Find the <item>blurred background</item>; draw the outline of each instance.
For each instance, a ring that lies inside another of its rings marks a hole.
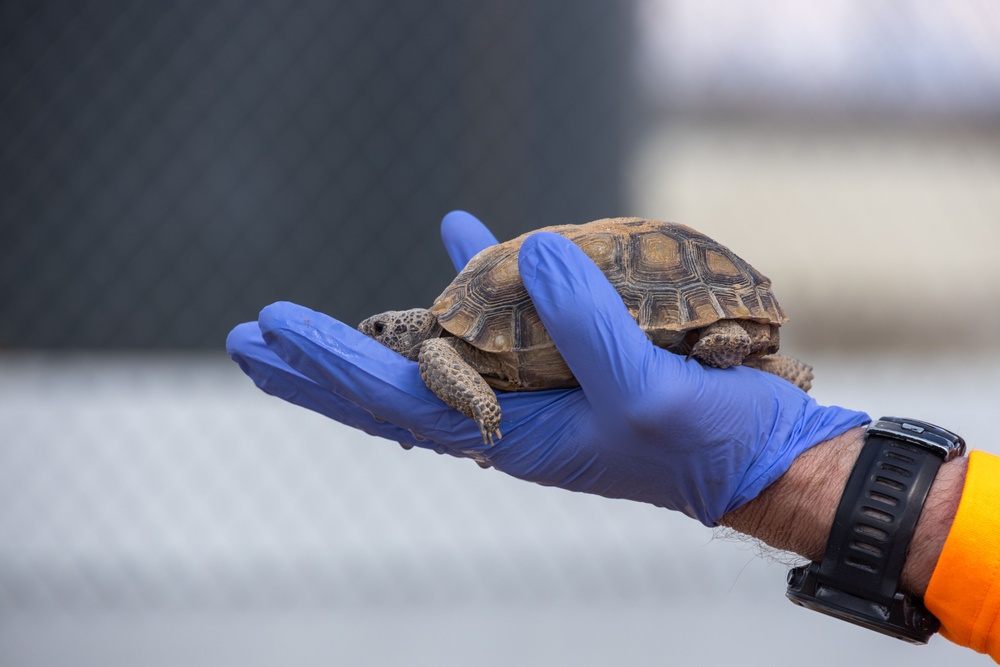
[[[694,664],[838,665],[863,658],[920,665],[983,664],[983,658],[938,638],[920,650],[798,609],[783,599],[785,565],[665,510],[528,485],[467,462],[374,440],[259,393],[223,352],[227,331],[276,299],[297,301],[352,323],[387,308],[428,305],[450,279],[437,225],[447,211],[461,207],[482,217],[502,240],[540,226],[629,214],[682,222],[718,238],[769,276],[791,319],[782,346],[814,363],[816,399],[881,413],[905,413],[957,429],[974,447],[1000,453],[993,425],[1000,374],[1000,6],[986,0],[939,2],[644,0],[610,3],[596,0],[84,1],[8,0],[0,4],[0,665],[348,664]]]

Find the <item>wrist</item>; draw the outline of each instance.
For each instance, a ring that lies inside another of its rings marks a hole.
[[[812,447],[798,456],[786,472],[751,501],[720,518],[720,524],[757,539],[776,549],[792,552],[811,560],[819,560],[822,556],[840,497],[864,441],[864,428],[859,427]]]
[[[954,521],[964,486],[968,460],[964,455],[941,465],[929,492],[908,551],[902,574],[901,583],[902,588],[921,597],[925,595],[929,581],[939,558],[951,527]]]
[[[856,428],[803,452],[785,474],[749,503],[723,516],[718,523],[755,538],[776,549],[793,552],[815,562],[822,558],[841,496],[865,440],[865,428]],[[941,466],[929,493],[912,539],[902,575],[902,588],[922,597],[955,516],[964,481],[966,459],[958,458]]]

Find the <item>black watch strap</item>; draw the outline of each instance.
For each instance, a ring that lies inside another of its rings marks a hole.
[[[926,449],[881,435],[869,435],[844,491],[819,570],[820,576],[831,581],[836,581],[842,590],[888,605],[893,602],[901,576],[906,553],[931,485],[942,462],[941,456]]]
[[[919,421],[884,417],[869,428],[866,441],[845,487],[822,561],[793,569],[789,574],[787,595],[793,602],[914,643],[926,643],[939,626],[937,619],[925,609],[920,598],[899,592],[899,583],[908,548],[928,493],[942,462],[964,452],[964,442],[949,432]]]

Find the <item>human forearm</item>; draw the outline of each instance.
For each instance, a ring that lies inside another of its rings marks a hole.
[[[823,554],[840,496],[864,442],[864,428],[856,428],[808,450],[798,457],[786,473],[749,503],[723,516],[719,523],[760,540],[773,548],[793,552],[812,560],[819,560]],[[923,596],[955,515],[964,482],[966,459],[958,458],[942,466],[930,491],[914,535],[903,571],[902,584],[907,591]]]

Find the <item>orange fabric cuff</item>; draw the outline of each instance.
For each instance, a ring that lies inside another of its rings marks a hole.
[[[924,602],[927,607],[942,622],[941,634],[951,641],[989,655],[1000,664],[1000,457],[974,450],[969,456],[967,476],[956,517],[928,586]]]

